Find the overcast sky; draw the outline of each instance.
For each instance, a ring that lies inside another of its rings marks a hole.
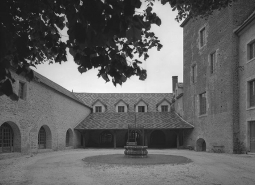
[[[176,12],[172,12],[169,4],[165,5],[164,6],[157,2],[153,9],[161,19],[162,23],[160,27],[156,26],[151,27],[153,32],[158,36],[163,48],[159,51],[153,48],[149,53],[149,57],[143,64],[143,68],[147,69],[147,79],[144,81],[139,80],[137,76],[134,76],[127,80],[122,86],[118,85],[115,87],[111,81],[107,83],[101,78],[97,77],[98,69],[93,69],[82,74],[78,73],[77,64],[73,62],[73,57],[69,55],[67,62],[61,64],[47,64],[37,65],[36,71],[58,84],[71,91],[78,92],[107,93],[168,93],[172,92],[172,76],[178,76],[180,83],[183,79],[183,37],[182,35],[183,31],[179,23],[175,21]]]

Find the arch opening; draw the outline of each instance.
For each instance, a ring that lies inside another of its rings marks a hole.
[[[66,147],[74,146],[73,145],[73,133],[71,129],[69,128],[66,133]]]
[[[52,137],[50,129],[47,125],[43,125],[40,129],[38,133],[38,148],[41,149],[51,149],[52,147]]]
[[[18,152],[21,152],[21,135],[20,130],[16,124],[12,122],[4,122],[0,127],[0,153]]]
[[[166,142],[165,133],[163,131],[159,130],[156,130],[152,132],[150,136],[150,146],[152,147],[161,148],[165,148],[166,146]]]
[[[206,151],[206,143],[204,139],[203,138],[199,138],[196,143],[196,151]]]
[[[100,135],[100,146],[103,147],[112,147],[113,145],[113,134],[109,131],[103,131]]]

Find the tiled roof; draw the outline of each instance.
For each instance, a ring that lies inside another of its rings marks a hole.
[[[234,33],[238,34],[239,33],[248,25],[255,19],[255,9],[250,15],[239,27],[234,30]]]
[[[52,81],[40,74],[35,71],[32,72],[34,72],[35,80],[40,83],[42,83],[53,89],[66,96],[87,107],[90,108],[92,108],[88,106],[83,102],[77,98],[74,94],[56,83]]]
[[[128,112],[135,112],[135,107],[134,105],[142,99],[142,100],[148,104],[148,112],[156,112],[157,110],[157,103],[159,103],[164,98],[171,102],[172,97],[172,93],[74,93],[80,100],[84,102],[84,104],[91,106],[94,102],[95,100],[99,100],[105,104],[107,105],[107,111],[105,112],[116,112],[116,106],[115,108],[116,102],[118,102],[121,98],[126,104],[130,105],[129,106]]]
[[[163,99],[158,103],[156,105],[157,107],[162,103],[165,101],[169,103],[170,104],[171,104],[170,101],[164,98],[165,99]]]
[[[193,125],[192,125],[185,121],[179,116],[174,112],[152,112],[140,113],[130,112],[128,113],[95,113],[91,114],[87,117],[79,124],[74,128],[77,129],[89,129],[87,130],[94,129],[126,129],[128,128],[128,124],[135,124],[143,126],[146,129],[188,129],[193,128]]]

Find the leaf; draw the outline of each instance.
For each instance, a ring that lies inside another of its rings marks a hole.
[[[134,42],[141,39],[141,30],[138,29],[134,27],[131,27],[126,33],[127,38],[129,42]]]
[[[82,67],[84,66],[80,66],[79,65],[78,70],[81,74],[87,71],[86,68]]]

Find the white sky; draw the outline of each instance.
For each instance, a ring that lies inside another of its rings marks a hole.
[[[144,81],[139,80],[137,76],[133,76],[121,85],[123,86],[117,85],[116,88],[110,80],[107,84],[102,78],[97,77],[98,69],[93,69],[82,74],[79,73],[77,64],[73,61],[73,57],[69,54],[68,61],[61,64],[50,64],[46,63],[41,65],[37,65],[36,71],[58,84],[62,86],[70,91],[79,92],[104,93],[168,93],[172,92],[172,76],[178,76],[180,83],[183,79],[183,31],[179,23],[175,20],[176,12],[172,12],[171,8],[169,4],[163,6],[157,1],[153,9],[161,19],[162,23],[160,27],[156,26],[152,26],[152,31],[158,36],[163,48],[159,51],[154,47],[149,53],[149,57],[143,64],[143,68],[147,69],[147,79]]]

